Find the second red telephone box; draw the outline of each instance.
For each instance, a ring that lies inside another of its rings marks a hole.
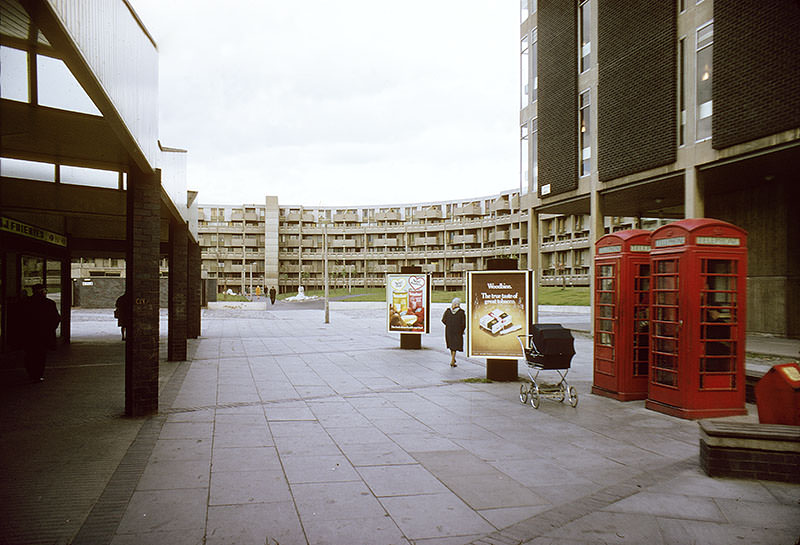
[[[746,231],[723,221],[708,219],[686,219],[660,227],[651,236],[651,253],[650,363],[647,408],[675,416],[691,419],[745,414],[745,376],[746,284],[747,264]]]
[[[602,236],[596,243],[595,267],[594,326],[594,368],[592,393],[624,401],[646,399],[648,390],[649,334],[650,231],[640,230],[626,230]]]

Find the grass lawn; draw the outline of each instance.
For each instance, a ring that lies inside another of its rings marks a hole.
[[[570,287],[566,288],[548,286],[539,288],[539,305],[567,305],[588,306],[590,302],[589,287]],[[385,288],[353,288],[351,293],[345,288],[329,289],[329,298],[348,296],[347,300],[356,301],[385,302]],[[432,294],[432,302],[437,303],[450,303],[455,296],[465,302],[465,290],[451,291],[434,290]],[[324,290],[305,290],[306,296],[324,296]],[[278,299],[284,299],[290,296],[296,295],[296,293],[280,294]]]

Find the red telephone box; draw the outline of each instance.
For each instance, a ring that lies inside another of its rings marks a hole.
[[[692,419],[746,414],[745,401],[746,270],[747,266],[746,231],[723,221],[708,219],[686,219],[660,227],[651,236],[651,253],[650,363],[647,408],[682,418]]]
[[[623,401],[645,399],[648,391],[649,342],[650,242],[651,231],[642,230],[626,230],[603,236],[596,243],[595,267],[594,334],[594,376],[592,393]]]

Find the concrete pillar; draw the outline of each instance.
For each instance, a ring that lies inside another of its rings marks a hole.
[[[528,215],[528,266],[534,276],[533,283],[534,287],[531,304],[533,305],[532,318],[534,323],[538,322],[538,311],[539,297],[538,293],[539,281],[541,277],[540,270],[540,246],[539,223],[539,213],[534,209],[530,207]]]
[[[684,215],[685,219],[694,218],[701,218],[705,216],[701,176],[695,167],[692,166],[685,169],[684,174],[684,190],[685,194],[684,205],[685,210]]]
[[[71,340],[71,319],[72,297],[71,263],[68,258],[61,261],[61,271],[60,269],[61,278],[61,338],[64,343],[68,344]]]
[[[126,414],[134,417],[155,414],[158,410],[159,348],[159,283],[161,184],[161,170],[149,174],[143,173],[134,167],[128,176],[127,203],[127,252],[126,290],[130,297],[130,325],[127,331],[125,366]]]
[[[605,218],[602,200],[598,190],[593,189],[591,193],[590,202],[590,244],[589,248],[590,254],[590,301],[591,315],[590,319],[592,335],[594,332],[594,315],[596,310],[594,304],[595,282],[595,271],[594,258],[595,244],[604,234],[604,218]]]
[[[201,293],[202,289],[201,266],[201,251],[199,243],[191,240],[187,240],[188,249],[187,262],[187,338],[198,338],[201,334]]]
[[[187,278],[188,230],[184,222],[173,219],[170,221],[169,238],[169,266],[168,289],[168,361],[185,361],[187,354]]]

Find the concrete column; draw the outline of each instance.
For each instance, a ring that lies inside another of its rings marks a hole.
[[[170,223],[169,236],[168,316],[168,361],[186,361],[187,349],[187,276],[188,230],[183,221],[177,221],[173,219]]]
[[[72,297],[71,263],[69,259],[63,259],[61,263],[61,338],[64,343],[70,343],[71,339],[71,319]]]
[[[684,215],[686,219],[693,218],[701,218],[705,216],[701,176],[695,167],[691,166],[685,169],[684,174],[685,210]]]
[[[528,266],[534,276],[533,283],[534,289],[531,304],[533,305],[532,318],[534,323],[538,322],[538,310],[539,298],[538,291],[539,281],[541,276],[540,271],[540,246],[539,223],[539,213],[534,209],[530,207],[528,215]]]
[[[130,325],[127,332],[125,367],[126,411],[127,416],[143,416],[158,413],[159,348],[159,282],[161,183],[161,170],[149,174],[143,173],[134,167],[129,174],[127,194],[127,249],[126,290],[130,297]]]
[[[589,248],[590,254],[590,290],[591,326],[592,334],[594,334],[594,321],[595,307],[594,303],[595,283],[595,276],[594,253],[596,241],[604,235],[604,212],[602,200],[598,190],[593,189],[591,193],[590,202],[590,244]]]
[[[191,240],[187,240],[188,251],[187,258],[187,338],[198,338],[201,334],[201,293],[202,289],[201,266],[201,251],[199,243]]]

